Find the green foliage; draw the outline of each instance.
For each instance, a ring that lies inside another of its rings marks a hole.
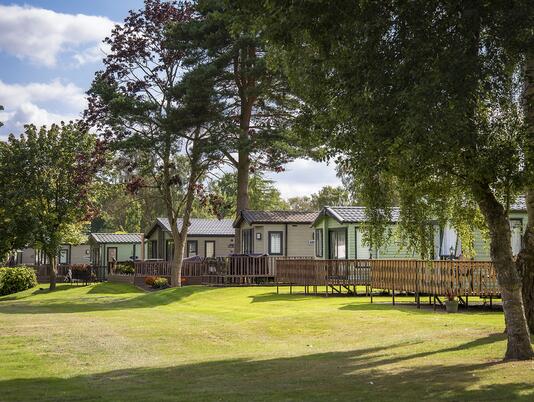
[[[0,267],[0,296],[19,292],[37,286],[37,280],[35,272],[31,267],[20,266],[16,267]]]
[[[338,186],[328,186],[328,185],[310,196],[296,197],[289,198],[287,201],[291,210],[302,211],[318,211],[327,206],[347,206],[355,203],[351,195],[344,187]]]
[[[119,265],[118,263],[115,269],[115,272],[119,274],[128,275],[132,275],[135,273],[135,269],[133,265],[133,263],[120,263]]]
[[[168,280],[165,278],[161,277],[157,277],[153,282],[153,288],[160,289],[166,288],[170,285],[168,285]]]
[[[307,137],[311,146],[325,150],[325,157],[335,157],[347,186],[367,209],[371,220],[367,235],[377,246],[385,241],[392,206],[401,206],[401,229],[409,247],[429,257],[431,248],[428,243],[431,221],[452,222],[469,247],[469,229],[487,225],[477,211],[484,197],[492,198],[506,208],[532,179],[522,160],[527,136],[521,113],[520,97],[526,49],[532,38],[528,1],[514,2],[513,8],[506,4],[446,1],[384,2],[342,2],[331,8],[329,1],[290,3],[274,0],[266,3],[259,26],[268,27],[268,34],[277,51],[278,62],[289,75],[293,90],[306,101],[298,118],[301,134]]]
[[[272,180],[265,179],[262,173],[257,172],[250,176],[249,185],[249,209],[256,210],[285,210],[289,209],[289,205],[281,196],[280,192],[276,188]],[[210,184],[210,191],[220,196],[222,200],[222,205],[221,210],[226,217],[235,217],[236,212],[237,196],[237,177],[236,173],[226,173],[219,179]]]
[[[26,126],[25,133],[18,138],[10,136],[7,142],[1,144],[0,165],[0,193],[3,201],[0,213],[8,223],[7,230],[11,245],[22,242],[35,244],[49,256],[57,256],[60,245],[68,240],[80,239],[80,234],[83,230],[83,222],[88,221],[94,212],[94,199],[92,190],[95,178],[105,159],[103,155],[104,146],[80,124],[73,123],[63,124],[37,128],[32,125]]]

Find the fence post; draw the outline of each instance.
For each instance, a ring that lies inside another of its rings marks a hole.
[[[420,309],[420,286],[419,284],[420,276],[419,272],[420,266],[419,262],[417,262],[416,265],[416,300],[417,308]]]
[[[395,283],[396,269],[396,265],[393,266],[392,281],[392,304],[395,305]]]

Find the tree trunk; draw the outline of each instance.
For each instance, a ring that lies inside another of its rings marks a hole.
[[[527,139],[525,152],[526,158],[526,168],[530,173],[530,184],[527,188],[526,201],[528,219],[523,241],[522,248],[517,260],[518,269],[522,277],[522,291],[526,317],[531,334],[534,334],[534,176],[534,80],[534,52],[531,50],[527,55],[525,69],[525,86],[523,96],[523,100],[527,129]]]
[[[173,222],[171,222],[171,232],[173,237],[174,247],[173,263],[171,270],[171,287],[182,287],[182,271],[183,259],[191,217],[197,182],[201,169],[199,165],[200,160],[200,156],[197,143],[194,143],[191,151],[190,168],[190,172],[187,185],[187,191],[184,205],[182,211],[182,226],[179,232],[176,223],[176,213],[173,209],[172,213],[174,217]]]
[[[249,131],[251,118],[252,114],[253,100],[247,99],[243,96],[242,100],[240,120],[240,132],[238,156],[237,181],[237,199],[236,212],[239,216],[240,212],[249,208],[249,181],[251,164],[250,155],[251,141]],[[235,252],[238,253],[242,252],[241,236],[240,229],[236,227],[235,234]]]
[[[528,218],[527,226],[523,240],[523,245],[517,259],[517,268],[522,278],[522,289],[524,308],[528,326],[531,334],[534,334],[534,190],[532,190],[527,193],[526,199]]]
[[[182,265],[185,245],[186,241],[186,237],[182,237],[175,224],[171,231],[173,239],[174,247],[173,262],[171,270],[171,287],[181,287],[182,283]]]
[[[53,254],[54,255],[47,255],[47,256],[49,260],[50,268],[50,276],[49,278],[50,282],[49,286],[49,290],[52,291],[56,289],[57,275],[57,255]]]
[[[490,252],[496,271],[498,283],[501,290],[508,342],[505,356],[505,360],[525,360],[534,358],[533,351],[523,305],[521,286],[521,280],[513,259],[511,244],[511,232],[508,217],[504,208],[497,200],[488,185],[476,185],[473,189],[477,202],[484,216],[490,232]]]
[[[248,150],[239,150],[238,168],[237,171],[237,201],[236,210],[237,216],[242,211],[249,208],[249,196],[248,192],[250,167],[250,158]],[[242,252],[241,235],[240,228],[235,228],[235,252],[238,253]]]

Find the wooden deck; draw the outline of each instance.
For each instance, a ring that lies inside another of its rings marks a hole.
[[[321,286],[334,289],[338,292],[346,291],[350,293],[354,292],[356,286],[366,286],[366,293],[374,289],[385,290],[394,293],[405,292],[415,294],[418,299],[421,294],[437,296],[453,295],[461,297],[465,296],[494,297],[500,295],[494,267],[491,262],[454,260],[449,261],[393,260],[376,260],[281,260],[277,261],[277,281],[279,285],[312,287]]]
[[[269,283],[274,284],[276,280],[277,261],[282,258],[289,259],[285,257],[263,256],[232,256],[209,259],[189,259],[183,261],[182,270],[182,277],[185,284],[199,284],[219,286],[256,285]],[[172,268],[172,262],[162,261],[137,261],[134,263],[135,271],[135,277],[140,278],[144,278],[148,276],[160,276],[170,279]],[[292,257],[288,260],[306,260],[306,257]]]

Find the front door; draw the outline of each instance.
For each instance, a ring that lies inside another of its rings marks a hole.
[[[338,229],[333,229],[329,231],[329,259],[347,259],[347,232],[345,228],[340,228]]]
[[[117,247],[108,247],[107,250],[107,263],[115,261],[117,261],[118,250]]]

